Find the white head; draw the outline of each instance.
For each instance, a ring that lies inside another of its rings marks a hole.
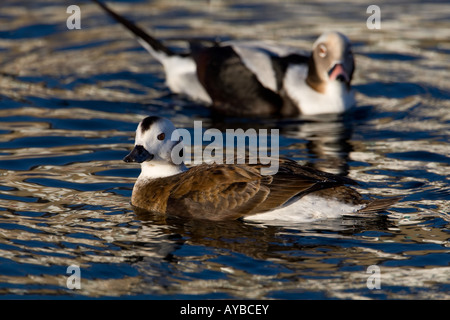
[[[153,179],[168,176],[179,173],[187,169],[186,168],[180,158],[182,158],[183,146],[181,139],[172,140],[173,137],[179,137],[179,135],[173,133],[177,130],[170,120],[155,116],[149,116],[142,120],[139,124],[136,131],[135,146],[133,150],[123,159],[126,162],[136,162],[141,164],[141,174],[139,178]],[[177,159],[173,159],[173,150],[177,146],[176,150],[182,154],[177,154]]]
[[[321,90],[320,86],[327,83],[334,82],[340,82],[348,87],[349,89],[354,69],[354,59],[350,40],[344,35],[338,32],[326,32],[317,39],[313,45],[312,58],[309,67],[309,72],[307,81],[313,88]]]

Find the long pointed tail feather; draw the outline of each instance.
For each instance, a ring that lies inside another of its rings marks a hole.
[[[366,207],[363,208],[358,211],[360,213],[376,213],[382,211],[384,211],[403,198],[399,197],[392,197],[394,198],[377,199],[369,201]]]
[[[135,24],[129,20],[121,16],[112,10],[102,2],[98,0],[91,0],[96,3],[106,12],[113,18],[134,34],[138,39],[142,39],[143,43],[140,43],[148,50],[147,48],[144,43],[147,43],[154,51],[163,53],[168,56],[176,55],[175,53],[156,39],[151,36],[146,32]]]

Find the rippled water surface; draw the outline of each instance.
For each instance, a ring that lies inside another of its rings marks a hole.
[[[28,1],[3,0],[0,6],[0,298],[107,298],[220,299],[224,298],[277,299],[450,299],[449,213],[450,111],[450,15],[448,2],[379,1],[382,21],[381,30],[369,30],[366,26],[368,3],[357,1],[282,2],[272,1],[118,1],[110,5],[168,42],[173,48],[184,50],[183,38],[268,39],[308,49],[321,32],[332,29],[344,32],[353,41],[357,67],[354,80],[359,109],[346,117],[315,122],[303,119],[261,120],[212,119],[207,108],[170,93],[165,85],[162,69],[125,30],[111,20],[96,6],[87,1],[78,1],[82,11],[81,30],[67,30],[67,1],[48,0]],[[149,113],[169,117],[179,127],[193,128],[193,120],[203,120],[204,128],[279,127],[281,154],[326,171],[343,174],[360,181],[359,192],[379,196],[404,196],[389,212],[370,217],[350,217],[292,225],[262,225],[239,221],[222,223],[195,221],[166,221],[155,216],[135,214],[129,204],[132,187],[140,168],[120,161],[132,147],[136,124]],[[71,290],[66,286],[69,265],[79,265],[81,272],[81,290]],[[379,267],[381,289],[369,289],[367,268],[373,264]]]

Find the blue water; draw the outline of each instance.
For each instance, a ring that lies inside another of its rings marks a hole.
[[[220,4],[202,2],[120,1],[111,5],[183,51],[182,38],[244,38],[278,40],[308,49],[321,30],[320,21],[330,21],[330,27],[345,32],[354,43],[357,69],[354,82],[358,106],[354,112],[343,117],[317,122],[301,119],[269,120],[212,118],[208,108],[170,93],[165,85],[162,68],[120,27],[110,20],[94,5],[82,3],[82,29],[70,31],[65,27],[66,3],[54,0],[39,0],[27,9],[21,1],[6,0],[0,7],[0,299],[60,298],[218,299],[449,299],[450,271],[449,240],[450,88],[447,75],[450,70],[449,14],[439,2],[400,3],[387,8],[385,27],[377,31],[368,30],[365,25],[367,5],[357,2],[353,5],[252,1],[246,5],[235,2]],[[348,176],[359,181],[358,191],[376,196],[403,196],[402,200],[387,212],[369,217],[353,217],[287,225],[266,225],[237,221],[223,223],[172,219],[135,213],[129,203],[133,185],[140,168],[120,161],[132,147],[137,123],[148,114],[169,117],[177,126],[192,129],[194,120],[203,120],[203,128],[280,128],[280,154],[323,170]],[[78,265],[81,273],[81,289],[68,289],[69,265]],[[377,265],[381,273],[381,289],[369,289],[367,267]],[[406,13],[415,19],[412,25],[404,21],[388,24]]]

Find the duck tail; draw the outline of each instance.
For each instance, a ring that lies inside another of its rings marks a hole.
[[[395,197],[391,198],[379,199],[369,200],[366,206],[358,211],[358,213],[375,213],[386,210],[394,204],[398,202],[398,201],[402,199],[401,197]]]
[[[157,59],[161,62],[164,57],[172,56],[176,54],[166,46],[160,41],[156,39],[150,35],[141,28],[131,21],[120,15],[115,12],[106,5],[101,1],[97,0],[91,0],[100,6],[105,12],[122,25],[132,33],[138,39],[139,43]]]

